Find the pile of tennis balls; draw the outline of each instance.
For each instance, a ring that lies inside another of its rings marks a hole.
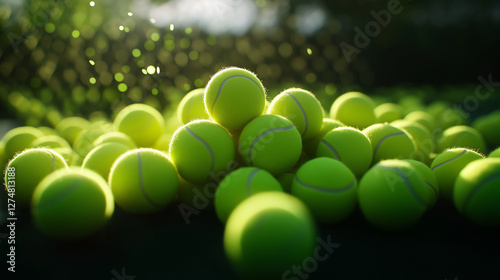
[[[112,122],[105,119],[92,122],[78,117],[65,118],[53,128],[18,127],[9,131],[0,141],[0,160],[6,162],[5,175],[6,190],[19,206],[29,208],[38,229],[48,236],[64,239],[83,238],[102,228],[113,214],[115,205],[132,214],[146,214],[160,211],[175,201],[194,206],[195,192],[214,185],[213,205],[218,218],[225,224],[224,245],[229,259],[238,272],[250,278],[279,276],[294,264],[299,264],[314,253],[317,224],[335,224],[347,219],[357,206],[367,221],[377,228],[388,230],[403,230],[416,225],[423,215],[437,203],[453,204],[458,212],[477,225],[491,227],[500,225],[500,125],[499,111],[480,118],[471,126],[466,125],[467,120],[458,112],[439,102],[415,108],[403,103],[382,103],[377,106],[371,97],[360,92],[350,92],[340,95],[326,112],[314,94],[301,88],[288,88],[269,101],[263,84],[252,72],[236,67],[224,68],[214,75],[205,88],[194,90],[187,94],[178,105],[176,131],[167,131],[164,117],[155,109],[145,104],[132,104],[119,111]]]

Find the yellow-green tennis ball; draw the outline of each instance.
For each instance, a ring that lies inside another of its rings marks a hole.
[[[152,147],[156,140],[161,136],[164,131],[164,120],[161,114],[154,108],[148,105],[138,103],[130,105],[122,109],[116,116],[114,120],[114,125],[117,130],[126,134],[135,142],[138,147]]]
[[[75,167],[57,170],[43,179],[37,187],[33,196],[31,209],[34,222],[37,228],[43,233],[51,237],[63,239],[75,239],[87,237],[103,227],[113,214],[114,210],[114,203],[113,196],[106,181],[97,174],[92,171]]]
[[[367,136],[357,129],[350,127],[340,127],[332,130],[325,135],[317,147],[316,157],[327,157],[335,159],[343,163],[354,173],[356,177],[361,178],[364,173],[368,170],[372,163],[373,157],[373,151],[371,143]]]
[[[179,128],[174,134],[170,143],[169,154],[179,173],[183,178],[193,183],[202,184],[211,180],[215,180],[229,172],[234,161],[235,145],[228,131],[218,124],[212,121],[204,120],[191,122]]]
[[[323,118],[323,122],[320,131],[313,136],[313,137],[309,139],[303,140],[303,149],[307,154],[311,156],[315,156],[317,148],[320,142],[327,133],[336,128],[344,126],[340,121],[335,120],[328,118]]]
[[[239,151],[245,164],[263,169],[276,176],[278,176],[290,170],[298,161],[302,152],[302,140],[299,132],[290,120],[278,115],[264,115],[256,118],[246,125],[241,133],[239,140]]]
[[[11,160],[17,153],[22,151],[27,148],[30,148],[33,141],[45,135],[36,128],[32,127],[26,126],[23,127],[18,127],[10,130],[3,136],[2,141],[4,144],[4,151],[5,155],[4,156],[6,160]]]
[[[493,227],[500,226],[500,191],[500,159],[496,158],[486,158],[477,160],[467,165],[459,174],[455,182],[453,196],[453,201],[457,210],[471,221],[477,225]]]
[[[111,189],[117,205],[124,210],[131,213],[144,214],[158,212],[175,199],[178,188],[178,175],[170,159],[163,152],[148,148],[141,148],[128,151],[120,156],[112,165],[108,180]]]
[[[454,126],[449,128],[445,130],[439,138],[437,144],[436,151],[441,152],[447,149],[459,147],[464,148],[468,148],[482,153],[486,153],[486,146],[484,141],[480,133],[475,129],[470,126]]]
[[[425,127],[430,131],[433,131],[436,127],[436,122],[433,116],[428,113],[424,111],[414,111],[406,115],[404,119],[408,121],[413,122],[420,124]]]
[[[298,199],[288,194],[281,192],[265,192],[254,195],[242,202],[234,209],[227,222],[224,233],[224,249],[231,264],[241,277],[248,279],[281,279],[284,273],[295,265],[300,265],[313,255],[315,246],[316,230],[313,218],[305,205]]]
[[[340,161],[325,157],[318,157],[303,164],[297,171],[292,186],[291,193],[303,201],[311,211],[314,217],[321,223],[327,224],[336,223],[346,219],[352,212],[357,202],[357,184],[355,176],[349,168]]]
[[[52,128],[45,126],[41,126],[36,128],[41,131],[43,134],[47,136],[52,135],[59,135],[59,133],[53,128]]]
[[[472,126],[481,134],[486,143],[489,148],[494,148],[500,146],[500,109],[488,115],[477,118],[474,122]]]
[[[216,122],[231,131],[240,130],[250,121],[264,112],[266,96],[265,90],[261,82],[254,73],[244,69],[235,67],[230,67],[217,72],[210,80],[205,89],[204,103],[209,116]]]
[[[373,163],[376,163],[384,159],[409,159],[415,157],[416,151],[414,140],[403,130],[395,127],[389,124],[375,124],[363,130],[363,133],[370,139],[373,150]]]
[[[500,158],[500,147],[498,147],[489,154],[488,157],[491,157]]]
[[[52,150],[56,152],[65,160],[69,167],[70,164],[71,165],[73,159],[76,153],[70,148],[64,147],[60,147],[62,148],[52,148]]]
[[[205,107],[204,100],[205,88],[199,88],[191,91],[184,96],[178,106],[177,111],[177,118],[181,124],[186,124],[192,121],[200,119],[208,119],[210,118],[207,111]]]
[[[428,206],[428,208],[432,208],[436,203],[439,197],[439,185],[435,174],[428,166],[421,162],[417,160],[407,159],[402,160],[411,164],[422,178],[427,187],[426,190],[428,194],[425,199]]]
[[[456,179],[463,168],[468,164],[473,161],[484,158],[482,155],[472,150],[464,148],[456,148],[447,150],[439,154],[433,161],[431,165],[431,169],[436,176],[440,190],[440,196],[448,201],[452,201],[453,197],[453,187]]]
[[[359,184],[358,191],[358,199],[361,210],[365,218],[373,225],[381,229],[394,230],[406,229],[415,225],[426,211],[427,207],[426,198],[428,194],[424,180],[410,163],[400,160],[384,160],[376,164],[364,175]]]
[[[398,120],[391,123],[390,124],[395,127],[402,129],[410,135],[414,141],[416,149],[416,152],[413,158],[430,165],[430,154],[434,153],[436,144],[429,130],[425,127],[418,123],[405,120]]]
[[[90,126],[90,122],[84,118],[78,117],[69,117],[63,119],[59,122],[57,124],[55,128],[59,135],[66,139],[70,144],[74,144],[74,141],[80,132],[86,129]]]
[[[377,122],[377,118],[374,111],[375,107],[375,104],[369,96],[359,92],[348,92],[338,97],[333,103],[330,112],[330,117],[333,119],[338,120],[348,126],[355,127],[359,129],[363,129]]]
[[[227,175],[220,183],[215,194],[214,204],[217,216],[225,224],[229,216],[239,203],[252,196],[258,193],[270,191],[283,191],[283,190],[280,184],[271,174],[264,170],[253,167],[244,167],[236,170]]]
[[[282,116],[290,120],[295,126],[297,128],[303,139],[310,139],[320,131],[323,120],[323,110],[319,101],[311,92],[297,88],[290,88],[277,95],[272,101],[267,111],[268,114],[273,114]]]
[[[71,146],[65,139],[60,136],[56,135],[50,135],[46,136],[43,136],[33,141],[31,145],[33,147],[37,147],[56,148],[71,148]]]
[[[132,149],[138,148],[137,147],[135,143],[127,134],[121,132],[115,131],[111,131],[113,132],[108,132],[103,134],[96,139],[93,143],[94,148],[95,147],[105,143],[119,143],[127,146]]]
[[[31,202],[32,196],[35,189],[42,180],[45,177],[56,170],[62,168],[66,169],[67,165],[64,159],[56,152],[50,149],[42,148],[35,148],[31,149],[28,149],[15,156],[9,163],[6,170],[15,170],[15,201],[20,206],[29,206]],[[5,177],[5,182],[8,182],[7,177]]]
[[[374,109],[375,115],[377,118],[377,122],[382,123],[395,121],[403,118],[403,109],[401,105],[393,103],[384,103],[379,105]]]
[[[97,146],[90,151],[83,160],[82,164],[82,168],[86,168],[94,171],[100,175],[107,181],[110,171],[111,167],[117,158],[131,149],[131,148],[122,144],[109,142]]]

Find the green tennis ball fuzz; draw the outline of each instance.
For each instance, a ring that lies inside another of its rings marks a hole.
[[[113,132],[108,132],[103,134],[96,139],[93,143],[94,148],[95,147],[105,143],[119,143],[129,147],[130,149],[134,149],[138,147],[136,145],[135,143],[129,136],[124,133],[116,131],[111,131]]]
[[[468,126],[461,125],[451,127],[445,130],[439,138],[437,142],[437,152],[441,152],[447,149],[460,147],[475,150],[481,153],[486,153],[486,146],[484,141],[481,135],[477,130],[473,128]]]
[[[264,170],[253,167],[244,167],[236,170],[227,175],[220,183],[216,191],[214,203],[216,212],[219,220],[225,223],[227,220],[230,214],[238,204],[249,197],[258,193],[269,191],[283,191],[283,190],[280,184],[271,174]]]
[[[212,121],[204,120],[191,122],[179,128],[174,134],[170,143],[169,154],[179,173],[185,179],[196,184],[203,184],[211,180],[216,180],[221,176],[226,175],[230,170],[234,162],[235,146],[233,141],[228,131],[218,124]]]
[[[297,88],[290,88],[277,95],[272,101],[267,111],[268,114],[280,115],[290,120],[295,126],[297,128],[303,139],[310,139],[320,131],[323,120],[323,110],[319,101],[311,92]]]
[[[160,211],[167,205],[175,199],[178,188],[178,176],[174,166],[168,157],[163,153],[153,149],[143,148],[128,151],[119,157],[112,165],[108,180],[110,187],[115,198],[116,204],[125,211],[137,214],[147,214]]]
[[[303,201],[311,211],[314,217],[321,223],[328,224],[340,222],[348,217],[355,207],[357,200],[357,183],[354,175],[348,167],[340,161],[324,157],[320,157],[311,160],[303,164],[297,171],[292,186],[291,193]]]
[[[453,187],[456,179],[462,169],[472,161],[484,158],[484,156],[472,150],[464,148],[456,148],[447,150],[438,155],[433,161],[431,165],[431,170],[433,171],[437,178],[441,196],[446,200],[451,202],[453,198]]]
[[[329,132],[334,129],[339,127],[343,127],[344,125],[339,121],[328,118],[323,118],[323,122],[321,128],[318,133],[317,133],[311,138],[303,140],[303,149],[307,154],[311,156],[315,156],[317,148],[323,137]]]
[[[122,109],[115,117],[114,124],[117,130],[126,134],[135,142],[138,147],[152,147],[156,140],[161,136],[164,131],[164,120],[161,114],[157,110],[150,106],[143,104],[132,104]]]
[[[239,143],[239,151],[245,164],[263,169],[276,176],[278,176],[290,170],[298,161],[301,155],[302,149],[302,144],[301,135],[291,121],[281,116],[275,115],[263,115],[256,118],[246,125],[240,134]]]
[[[10,160],[19,152],[31,147],[31,143],[37,139],[44,136],[42,132],[35,128],[27,126],[19,127],[10,130],[3,136],[2,141],[4,144],[4,154],[5,160]]]
[[[421,162],[416,160],[407,159],[402,160],[410,163],[417,172],[422,178],[427,187],[426,190],[428,194],[425,199],[428,206],[428,208],[432,208],[436,203],[438,199],[439,195],[439,185],[436,176],[428,166]]]
[[[204,103],[208,113],[213,120],[227,129],[231,131],[241,130],[249,121],[263,113],[265,106],[266,95],[265,90],[260,80],[251,72],[242,68],[230,67],[217,72],[210,80],[205,89]]]
[[[59,169],[43,179],[38,186],[33,194],[32,207],[32,214],[34,223],[39,230],[48,236],[61,239],[77,239],[86,237],[90,235],[103,227],[113,214],[114,210],[114,203],[113,196],[105,180],[98,175],[90,170],[74,167],[67,169]]]
[[[416,151],[414,140],[403,130],[395,127],[389,124],[374,124],[363,130],[363,133],[370,139],[373,151],[373,163],[376,163],[384,159],[405,159],[414,158]]]
[[[117,158],[131,149],[131,148],[122,144],[118,143],[113,143],[104,143],[98,146],[91,150],[83,160],[82,167],[83,168],[91,169],[100,175],[107,181],[111,168],[111,167]]]
[[[281,192],[265,192],[254,195],[242,202],[234,209],[227,222],[224,233],[224,248],[229,261],[241,277],[248,279],[281,279],[286,271],[291,270],[293,265],[299,265],[314,254],[316,230],[313,218],[305,205],[298,199],[288,194]]]
[[[15,187],[15,200],[17,205],[22,206],[29,206],[34,192],[37,186],[45,177],[58,169],[67,169],[67,165],[64,159],[56,152],[52,150],[44,148],[32,148],[24,151],[13,158],[9,163],[6,170],[15,171],[15,182],[13,186]],[[6,174],[5,178],[5,182],[11,181]]]
[[[418,123],[412,122],[405,120],[398,120],[391,123],[392,126],[399,128],[407,132],[409,136],[411,136],[415,143],[416,151],[414,158],[427,164],[430,164],[430,156],[435,150],[436,143],[435,143],[429,130],[425,127]]]
[[[377,122],[377,118],[375,112],[375,104],[370,97],[360,92],[347,92],[338,97],[333,103],[330,112],[330,117],[333,119],[338,120],[348,126],[355,127],[359,129],[363,129]]]
[[[354,173],[356,177],[361,178],[364,173],[368,170],[371,165],[373,158],[373,150],[370,140],[360,131],[354,128],[348,127],[340,127],[335,129],[334,129],[326,134],[318,145],[316,155],[318,157],[327,157],[335,159],[343,163]]]
[[[177,115],[178,119],[181,124],[186,124],[192,121],[200,119],[208,119],[210,118],[206,110],[204,102],[205,88],[199,88],[191,91],[184,96],[178,106],[177,111]]]
[[[500,194],[500,159],[496,158],[486,158],[477,160],[467,165],[459,174],[455,182],[453,196],[453,201],[458,212],[477,225],[492,227],[496,227],[500,226]]]
[[[399,160],[384,160],[375,165],[364,175],[359,184],[358,193],[358,199],[361,210],[366,220],[376,227],[387,230],[402,230],[414,226],[426,211],[427,207],[426,198],[428,194],[426,185],[423,179],[410,163]]]

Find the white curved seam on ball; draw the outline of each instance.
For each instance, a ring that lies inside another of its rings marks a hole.
[[[410,181],[409,181],[407,176],[403,173],[401,169],[394,167],[385,166],[379,165],[378,168],[387,169],[395,171],[403,180],[407,188],[410,192],[415,198],[422,206],[427,207],[427,205],[425,202],[416,192]]]
[[[239,77],[240,78],[244,78],[248,79],[254,83],[259,89],[262,93],[264,98],[265,98],[265,93],[264,93],[259,85],[259,84],[249,77],[242,75],[236,75],[227,78],[223,81],[219,87],[219,89],[215,99],[211,107],[211,111],[213,112],[214,107],[221,93],[223,87],[228,80]]]
[[[256,169],[252,171],[247,180],[247,185],[246,183],[247,191],[247,196],[251,196],[251,184],[254,177],[259,170],[260,169]]]
[[[137,154],[138,158],[138,168],[139,178],[140,188],[143,195],[149,203],[156,207],[161,208],[161,206],[155,203],[147,194],[144,188],[143,178],[142,169],[142,162],[141,153],[139,150]]]
[[[294,128],[294,125],[291,125],[287,127],[281,127],[269,129],[270,130],[265,131],[256,137],[256,138],[252,143],[250,147],[248,157],[249,155],[249,161],[250,165],[253,165],[252,156],[251,157],[254,147],[258,141],[266,135],[270,133],[278,131],[282,131],[292,129]]]
[[[436,188],[430,183],[424,180],[424,183],[428,185],[433,191],[435,195],[436,198],[438,198],[438,194]]]
[[[400,133],[395,133],[387,135],[380,139],[377,144],[373,150],[373,158],[375,161],[375,156],[381,144],[387,139],[393,136],[405,135],[405,132],[398,132]]]
[[[311,185],[308,184],[301,181],[298,177],[298,175],[295,175],[295,180],[302,186],[311,189],[325,193],[339,193],[347,191],[352,188],[353,188],[355,184],[355,180],[353,179],[350,184],[346,187],[341,189],[327,189]]]
[[[341,161],[340,155],[338,153],[335,148],[328,143],[328,142],[323,139],[321,141],[322,145],[323,144],[332,152],[339,161]]]
[[[458,158],[463,155],[468,151],[466,150],[463,151],[458,155],[437,165],[431,168],[431,170],[435,170],[435,169],[448,163]]]
[[[303,115],[305,123],[304,131],[303,131],[302,135],[303,137],[306,133],[308,129],[308,120],[307,115],[304,109],[296,97],[291,94],[287,92],[286,94],[293,99],[296,104],[297,104]]]
[[[53,153],[47,150],[46,152],[48,152],[51,156],[52,157],[51,162],[51,171],[49,172],[53,172],[55,169],[55,157]]]
[[[205,146],[205,147],[209,153],[211,158],[210,174],[214,173],[215,158],[214,154],[209,144],[200,137],[193,132],[186,126],[184,126],[184,128],[188,133]]]
[[[467,206],[470,202],[470,201],[475,194],[482,188],[487,184],[492,181],[498,178],[500,178],[500,173],[491,176],[488,178],[484,180],[473,189],[469,194],[466,199],[464,203],[463,210],[464,214],[466,211]]]

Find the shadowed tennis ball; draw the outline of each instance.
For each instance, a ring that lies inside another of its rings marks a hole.
[[[431,163],[430,156],[435,150],[436,145],[434,140],[429,130],[425,127],[418,123],[405,120],[398,120],[391,123],[392,126],[402,129],[410,135],[414,141],[416,149],[416,153],[412,158],[421,161],[427,164]]]
[[[428,193],[428,187],[420,175],[410,163],[399,160],[384,160],[376,164],[364,175],[359,184],[358,191],[359,204],[362,212],[366,219],[373,225],[381,229],[394,230],[402,230],[414,226],[426,211],[427,207],[426,200]]]
[[[239,151],[245,164],[263,169],[276,176],[278,176],[290,170],[298,161],[301,155],[302,149],[302,142],[300,134],[291,121],[283,117],[276,115],[264,115],[256,118],[246,125],[241,133],[239,141]]]
[[[403,115],[405,115],[415,111],[423,110],[425,108],[420,97],[418,97],[415,95],[402,94],[400,100],[399,98],[398,104],[402,106],[403,108]]]
[[[140,103],[130,105],[122,109],[116,116],[114,120],[114,125],[117,130],[126,134],[135,142],[138,147],[151,147],[162,134],[164,131],[165,124],[162,115],[157,110],[150,106],[145,104],[138,104]]]
[[[17,153],[22,151],[27,148],[30,148],[32,142],[41,137],[45,135],[37,129],[32,127],[25,126],[21,127],[14,128],[10,130],[5,134],[1,140],[4,144],[4,154],[5,160],[11,160]]]
[[[204,103],[208,113],[213,120],[227,129],[231,131],[240,130],[250,121],[264,112],[266,96],[265,90],[260,80],[251,72],[242,68],[230,67],[217,72],[210,80],[205,89]]]
[[[500,158],[500,147],[498,147],[498,148],[492,151],[488,156],[489,157],[491,157]]]
[[[64,159],[56,152],[50,149],[42,148],[35,148],[31,149],[28,149],[18,154],[8,163],[7,170],[14,168],[15,170],[15,201],[20,206],[28,206],[30,205],[33,193],[37,185],[41,182],[44,177],[58,169],[67,168],[67,165]],[[8,182],[7,177],[5,177],[5,182]]]
[[[482,155],[472,150],[464,148],[456,148],[447,150],[438,155],[433,161],[431,165],[431,170],[433,171],[437,178],[440,191],[440,196],[446,200],[451,201],[453,197],[453,186],[458,175],[463,168],[472,161],[484,158]]]
[[[73,145],[75,139],[81,131],[85,130],[90,126],[90,122],[84,118],[78,117],[69,117],[63,119],[59,122],[57,124],[55,128],[59,135],[66,139],[69,143]]]
[[[492,149],[500,146],[500,110],[498,110],[485,116],[478,117],[474,122],[472,126],[481,134],[484,140],[488,147]]]
[[[401,105],[393,103],[384,103],[379,105],[374,109],[374,110],[376,118],[378,123],[390,122],[404,118],[403,117],[403,109]]]
[[[119,143],[129,147],[130,149],[134,149],[138,147],[136,146],[135,142],[126,134],[121,132],[115,131],[111,131],[113,132],[107,132],[98,137],[93,143],[94,148],[95,147],[105,143]]]
[[[227,175],[220,183],[216,191],[214,203],[216,212],[218,217],[221,222],[226,223],[229,216],[236,206],[249,197],[261,192],[272,191],[283,191],[283,190],[280,184],[271,174],[264,170],[253,167],[244,167],[236,170]]]
[[[436,122],[434,118],[428,113],[424,111],[414,111],[406,115],[404,119],[408,121],[417,123],[425,127],[430,131],[433,131],[436,127]]]
[[[486,146],[482,137],[480,133],[475,129],[471,127],[467,126],[454,126],[445,130],[439,138],[437,142],[436,151],[441,152],[447,149],[459,147],[464,148],[468,148],[482,153],[486,153]]]
[[[61,169],[54,172],[42,180],[36,189],[32,201],[32,214],[35,225],[42,232],[51,237],[63,239],[75,239],[87,237],[103,227],[113,214],[114,210],[114,203],[113,196],[105,180],[92,171],[75,167],[67,169]]]
[[[292,186],[291,193],[303,201],[311,211],[314,217],[321,223],[328,224],[340,222],[348,217],[355,207],[357,200],[357,183],[354,175],[350,169],[340,161],[324,157],[318,157],[303,164],[297,171]]]
[[[328,118],[323,118],[323,122],[320,131],[313,136],[313,137],[309,139],[303,140],[303,149],[307,154],[311,156],[315,156],[318,145],[325,135],[325,134],[338,127],[340,127],[345,126],[339,121]]]
[[[422,178],[427,187],[426,190],[428,194],[425,199],[428,206],[428,208],[432,208],[436,203],[438,199],[439,195],[439,187],[438,182],[436,176],[432,170],[428,166],[421,162],[416,160],[409,159],[401,160],[410,163],[417,172]]]
[[[320,131],[323,120],[323,110],[319,101],[311,92],[297,88],[290,88],[277,95],[272,101],[267,111],[268,114],[273,114],[282,116],[290,120],[295,126],[297,128],[303,139],[310,139]]]
[[[286,173],[281,175],[277,178],[281,185],[284,192],[289,193],[291,192],[292,184],[296,174],[289,172]]]
[[[109,142],[97,146],[90,151],[83,160],[82,164],[82,168],[86,168],[94,171],[100,175],[107,181],[110,171],[111,167],[116,159],[121,155],[130,150],[131,148],[122,144]]]
[[[459,174],[455,182],[453,196],[454,205],[459,212],[477,225],[493,227],[500,226],[500,194],[500,159],[496,158],[486,158],[477,160],[467,165]]]
[[[70,144],[63,138],[57,135],[49,135],[47,136],[43,136],[35,140],[31,143],[31,147],[37,147],[56,148],[71,148]]]
[[[219,178],[221,174],[225,175],[230,170],[234,160],[235,146],[230,134],[221,126],[212,121],[204,120],[199,121],[194,121],[187,124],[178,129],[174,134],[170,143],[169,154],[179,173],[183,178],[193,183],[200,184],[208,182],[209,180]]]
[[[2,168],[4,167],[5,159],[5,155],[4,151],[5,145],[1,140],[0,142],[0,164],[2,167]]]
[[[341,161],[359,178],[368,170],[371,165],[373,158],[373,150],[370,140],[360,131],[351,127],[340,127],[334,129],[326,134],[318,145],[316,155],[318,157],[329,157]]]
[[[177,118],[181,124],[186,124],[192,121],[200,119],[208,119],[210,118],[207,111],[205,107],[204,100],[205,88],[199,88],[191,91],[184,96],[178,106],[177,113]]]
[[[180,176],[178,176],[179,181],[179,185],[177,195],[179,202],[186,204],[197,209],[205,209],[213,206],[213,200],[215,196],[215,191],[218,185],[214,182],[211,182],[203,184],[195,184],[188,181],[184,179]]]
[[[168,153],[170,143],[172,136],[172,134],[167,134],[165,133],[161,135],[154,144],[152,148],[153,148],[157,150],[164,151]]]
[[[292,266],[301,264],[314,253],[316,233],[314,221],[307,207],[298,199],[288,194],[281,192],[265,192],[254,195],[242,202],[234,209],[227,222],[224,233],[224,249],[231,264],[241,277],[248,279],[281,279],[286,271],[290,270]]]
[[[359,129],[363,129],[377,122],[377,118],[374,111],[375,105],[372,99],[368,96],[359,92],[348,92],[338,97],[333,103],[330,112],[330,117],[343,123],[347,126],[355,127]]]
[[[375,124],[362,131],[370,140],[373,150],[373,163],[376,163],[384,159],[406,159],[413,158],[416,153],[416,150],[414,140],[403,130],[395,127],[389,124]]]
[[[460,109],[456,107],[451,107],[447,102],[441,101],[436,101],[428,106],[427,111],[431,116],[433,116],[436,121],[436,126],[444,130],[452,126],[463,125],[467,123],[467,118],[465,118],[465,113]]]
[[[109,184],[117,205],[124,210],[131,213],[144,214],[158,212],[175,199],[178,188],[178,175],[173,164],[165,154],[159,151],[148,148],[141,148],[128,151],[120,156],[112,165],[108,180]]]

